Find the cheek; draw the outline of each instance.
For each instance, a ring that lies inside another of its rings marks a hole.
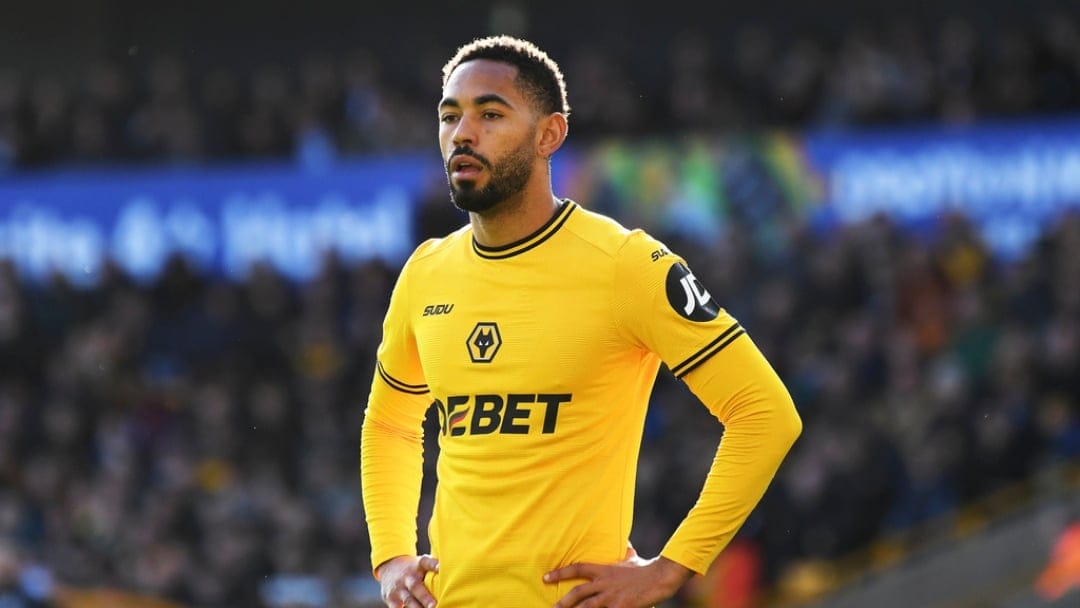
[[[450,157],[453,152],[454,147],[452,143],[448,141],[440,140],[439,146],[440,148],[440,156],[442,161],[444,165],[448,162]]]

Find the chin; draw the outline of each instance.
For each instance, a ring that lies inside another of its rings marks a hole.
[[[483,184],[481,184],[479,179],[466,179],[454,181],[452,185],[455,193],[483,191]]]
[[[458,190],[453,191],[451,198],[455,206],[464,211],[476,213],[483,213],[492,209],[499,205],[500,199],[490,196],[485,196],[484,192],[473,189],[464,191]]]

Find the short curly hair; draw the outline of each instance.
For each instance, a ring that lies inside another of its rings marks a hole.
[[[563,75],[557,64],[542,50],[530,41],[505,35],[498,35],[476,39],[458,49],[456,53],[442,68],[444,89],[453,71],[463,63],[473,60],[484,59],[505,63],[516,67],[518,71],[515,83],[543,114],[557,113],[569,115],[570,109],[567,99],[566,87]]]

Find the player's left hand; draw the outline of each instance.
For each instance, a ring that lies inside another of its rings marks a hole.
[[[693,574],[691,570],[664,557],[659,557],[648,560],[640,558],[631,546],[624,561],[612,564],[575,563],[547,573],[543,579],[545,583],[555,583],[559,581],[573,579],[585,579],[589,581],[576,586],[561,599],[553,608],[649,608],[673,596]]]

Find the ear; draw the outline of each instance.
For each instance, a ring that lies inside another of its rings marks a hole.
[[[540,119],[537,126],[537,150],[539,155],[544,158],[550,158],[561,146],[565,140],[568,132],[568,123],[565,115],[556,112]]]

